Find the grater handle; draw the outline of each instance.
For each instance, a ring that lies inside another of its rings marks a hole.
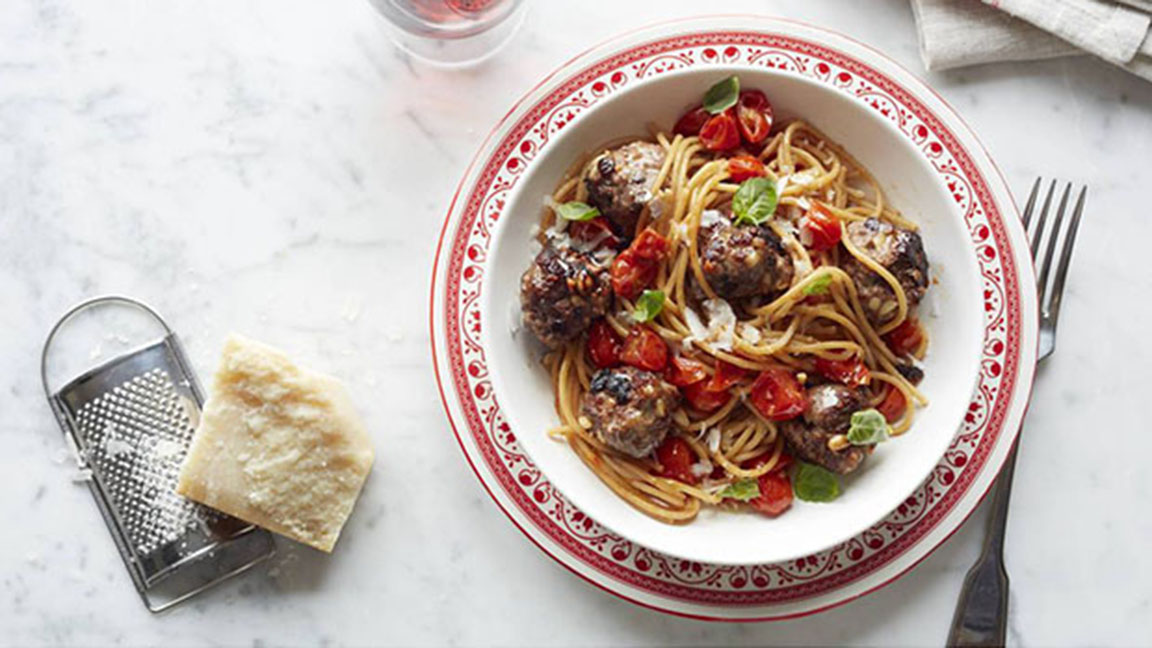
[[[48,354],[52,343],[56,336],[67,322],[80,313],[93,307],[113,303],[131,306],[143,311],[152,317],[164,330],[166,335],[172,335],[173,331],[164,319],[152,308],[143,302],[127,296],[113,294],[94,297],[83,301],[75,305],[64,314],[51,329],[42,348],[40,370],[43,389],[46,397],[51,401],[52,395],[48,382],[47,369]]]
[[[65,432],[64,437],[80,469],[87,467],[85,458],[73,436],[67,433],[71,425],[66,414],[53,397],[48,381],[48,354],[54,339],[67,322],[80,313],[93,307],[114,303],[133,307],[146,313],[163,328],[166,336],[171,336],[175,333],[158,312],[143,302],[126,296],[113,294],[94,297],[80,302],[63,314],[50,331],[42,348],[40,372],[44,393],[59,424]]]

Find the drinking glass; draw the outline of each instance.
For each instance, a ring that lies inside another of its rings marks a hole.
[[[523,0],[368,0],[384,16],[384,28],[397,46],[416,57],[436,65],[447,66],[463,66],[476,63],[492,55],[511,38],[522,22],[526,8]]]

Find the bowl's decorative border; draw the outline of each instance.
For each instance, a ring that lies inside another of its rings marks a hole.
[[[826,46],[782,34],[734,31],[712,31],[671,37],[635,46],[592,64],[561,81],[508,128],[490,156],[480,161],[478,180],[465,193],[447,228],[443,252],[447,257],[446,281],[432,289],[443,291],[447,364],[441,390],[457,401],[465,420],[453,422],[458,434],[469,434],[480,454],[468,459],[482,461],[496,479],[486,487],[501,490],[536,528],[582,564],[638,590],[692,604],[762,607],[824,594],[875,571],[902,554],[936,526],[968,490],[1001,433],[1018,380],[1022,316],[1019,279],[1005,225],[985,178],[955,135],[928,108],[892,79],[861,61]],[[953,196],[968,226],[984,282],[985,322],[982,368],[963,427],[928,479],[884,520],[836,547],[786,563],[740,566],[702,564],[660,554],[610,532],[571,504],[551,484],[521,448],[501,411],[488,377],[487,360],[481,342],[481,285],[487,266],[492,227],[502,215],[508,195],[538,152],[573,119],[616,91],[642,79],[690,67],[713,65],[761,66],[814,80],[850,97],[889,119],[934,167]]]

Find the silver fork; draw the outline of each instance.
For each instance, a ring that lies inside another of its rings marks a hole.
[[[1007,626],[1009,578],[1003,563],[1003,544],[1019,437],[1018,437],[997,480],[997,487],[981,556],[969,571],[959,598],[947,644],[951,646],[1004,646]],[[1065,187],[1053,221],[1049,224],[1048,217],[1057,182],[1051,181],[1037,219],[1032,221],[1042,182],[1038,177],[1033,186],[1024,211],[1023,222],[1029,233],[1031,254],[1038,272],[1037,285],[1039,297],[1040,320],[1038,362],[1053,354],[1061,300],[1074,243],[1085,201],[1087,187],[1081,188],[1070,219],[1066,219],[1072,184]],[[1058,258],[1056,254],[1057,243],[1062,238],[1063,242]],[[1055,261],[1055,277],[1050,277]]]

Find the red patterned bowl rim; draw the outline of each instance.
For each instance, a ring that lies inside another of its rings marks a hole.
[[[792,21],[750,16],[676,20],[622,35],[575,57],[526,94],[492,130],[457,189],[438,244],[433,278],[430,320],[437,384],[451,425],[468,462],[490,496],[517,527],[549,556],[594,585],[634,603],[682,616],[720,620],[769,620],[803,615],[839,605],[885,585],[912,568],[955,531],[985,495],[1010,446],[1026,408],[1035,361],[1036,315],[1034,280],[1017,213],[1002,177],[976,138],[950,107],[922,82],[882,54],[843,35]],[[985,284],[985,340],[981,374],[965,424],[929,478],[897,510],[871,528],[836,547],[787,563],[748,566],[708,565],[659,554],[609,532],[564,499],[519,447],[489,385],[481,340],[480,294],[491,225],[498,221],[506,196],[541,147],[577,115],[632,81],[692,66],[713,64],[763,66],[813,79],[851,96],[891,120],[943,177],[964,213]]]

